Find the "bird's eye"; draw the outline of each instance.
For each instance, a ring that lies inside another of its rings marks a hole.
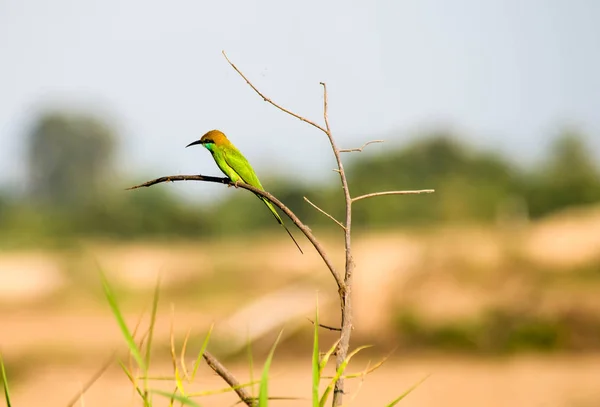
[[[214,144],[214,141],[210,139],[206,139],[204,142],[207,144]]]

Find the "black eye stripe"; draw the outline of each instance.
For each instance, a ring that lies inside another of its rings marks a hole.
[[[205,144],[214,144],[214,141],[210,139],[206,139],[202,142]]]

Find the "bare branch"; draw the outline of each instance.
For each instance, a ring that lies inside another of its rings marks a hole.
[[[164,176],[126,189],[130,190],[145,187],[149,187],[163,182],[186,181],[199,181],[219,183],[248,190],[267,199],[285,213],[290,219],[303,233],[313,245],[325,263],[335,280],[340,290],[343,285],[343,280],[338,274],[332,262],[321,244],[313,234],[309,227],[302,223],[298,217],[286,206],[271,194],[247,184],[238,182],[237,184],[233,182],[228,178],[199,175],[177,175],[173,176]]]
[[[340,337],[336,351],[336,370],[345,363],[348,352],[352,327],[352,299],[351,292],[354,267],[355,267],[351,250],[352,202],[372,196],[395,194],[426,193],[424,192],[404,191],[392,191],[361,196],[352,199],[340,154],[341,152],[360,151],[369,144],[380,141],[378,140],[367,143],[358,149],[341,150],[337,147],[330,128],[328,117],[328,98],[327,87],[324,82],[319,83],[323,86],[323,116],[325,127],[319,125],[277,104],[268,98],[254,86],[238,68],[228,59],[227,55],[223,52],[224,57],[232,67],[261,98],[278,109],[296,118],[309,124],[325,133],[329,140],[338,167],[335,171],[339,173],[345,200],[344,240],[345,244],[345,271],[343,276],[336,273],[324,252],[308,228],[301,223],[292,212],[267,193],[257,192],[251,187],[239,185],[263,196],[284,211],[311,241],[329,268],[338,286],[338,292],[340,300],[341,318],[341,328]],[[333,406],[341,406],[344,392],[344,378],[340,377],[336,382],[333,394]],[[332,217],[307,200],[314,207],[331,218]],[[433,190],[427,190],[426,192],[433,192]],[[338,225],[343,225],[337,221]]]
[[[126,188],[126,190],[132,190],[137,189],[143,187],[149,187],[159,183],[167,182],[184,181],[192,180],[197,181],[202,181],[220,183],[225,184],[234,185],[229,178],[225,177],[220,177],[197,175],[175,175],[173,176],[166,176],[155,179],[132,187]],[[241,187],[241,183],[237,185]]]
[[[331,132],[331,131],[328,120],[328,98],[327,87],[325,82],[321,82],[319,83],[323,86],[324,98],[324,104],[323,113],[324,119],[326,126],[326,130],[322,130],[329,136]],[[335,151],[339,151],[336,146],[334,148]],[[331,139],[330,137],[330,141],[332,141]]]
[[[378,192],[367,194],[352,198],[352,203],[359,200],[378,196],[393,195],[405,195],[422,194],[426,194],[433,193],[436,191],[433,189],[426,189],[422,190],[416,190],[394,191],[388,191]]]
[[[319,323],[318,325],[319,327],[333,331],[341,331],[341,328],[334,327],[326,325]],[[308,318],[307,317],[308,321],[310,321],[314,326],[315,322],[312,319]]]
[[[373,140],[365,143],[360,147],[358,148],[345,149],[341,149],[340,152],[344,153],[353,152],[362,152],[364,148],[371,144],[378,143],[382,143],[385,141],[383,140]]]
[[[304,200],[312,206],[317,210],[326,216],[333,221],[339,226],[343,229],[345,230],[345,226],[331,215],[330,214],[326,212],[315,204],[310,201],[307,197],[304,197]]]
[[[328,96],[326,83],[322,82],[324,99],[323,106],[323,115],[327,130],[326,134],[329,140],[338,168],[344,196],[345,204],[345,234],[344,238],[345,246],[345,270],[343,284],[338,291],[340,299],[341,321],[341,328],[340,339],[337,346],[336,355],[336,370],[340,368],[345,362],[349,348],[352,329],[352,300],[351,293],[353,273],[355,265],[352,254],[351,247],[352,200],[340,153],[331,132],[328,119]],[[332,406],[341,406],[344,392],[344,378],[340,377],[336,382],[334,388]]]
[[[229,59],[224,51],[221,52],[227,61],[231,66],[246,82],[262,99],[280,110],[300,120],[307,123],[324,132],[327,131],[321,126],[312,121],[305,118],[285,108],[274,102],[257,89],[246,77]]]
[[[239,397],[241,401],[249,407],[252,407],[256,405],[255,401],[249,393],[241,386],[239,382],[228,369],[219,362],[217,358],[213,356],[210,352],[206,351],[202,354],[207,363],[210,368],[216,373],[236,392]]]

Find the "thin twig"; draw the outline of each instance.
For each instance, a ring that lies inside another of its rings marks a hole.
[[[241,387],[239,381],[233,376],[229,370],[222,365],[210,352],[206,351],[202,354],[207,363],[210,368],[216,373],[236,392],[240,399],[245,404],[249,407],[253,407],[255,404],[255,400],[248,393],[245,388]]]
[[[227,61],[232,67],[246,82],[264,101],[269,103],[275,107],[288,114],[302,121],[307,123],[324,132],[327,131],[321,126],[312,121],[305,118],[277,104],[267,97],[252,84],[246,77],[229,59],[224,51],[221,52]]]
[[[68,402],[67,407],[73,407],[77,402],[89,389],[106,371],[110,366],[114,360],[116,355],[116,351],[115,350],[95,374],[87,381],[76,395]]]
[[[328,96],[326,83],[322,82],[323,90],[323,115],[326,126],[326,134],[330,142],[331,147],[337,163],[345,201],[345,234],[344,238],[345,244],[345,252],[346,256],[344,277],[342,289],[338,291],[340,299],[341,315],[341,329],[340,338],[336,353],[336,370],[340,368],[345,362],[350,343],[350,338],[352,330],[352,309],[351,294],[353,271],[355,266],[351,249],[352,200],[340,153],[332,134],[328,118]],[[336,382],[334,388],[332,406],[341,406],[344,392],[344,379],[340,377]]]
[[[340,290],[343,285],[343,280],[338,274],[334,266],[322,245],[313,234],[309,227],[302,223],[296,215],[280,201],[268,192],[256,188],[250,185],[238,182],[237,185],[228,178],[199,175],[175,175],[161,177],[126,189],[131,190],[143,187],[149,187],[163,182],[186,181],[199,181],[219,183],[227,185],[234,186],[251,191],[257,195],[264,197],[284,212],[290,219],[303,233],[313,245],[327,266],[330,272],[334,278]]]
[[[341,331],[341,328],[329,326],[330,325],[326,325],[319,323],[318,325],[319,327],[333,331]],[[308,318],[307,317],[308,321],[310,321],[314,326],[315,322],[312,319]]]
[[[352,202],[368,198],[380,196],[391,195],[404,195],[423,194],[435,193],[435,189],[425,189],[423,190],[416,190],[394,191],[388,191],[378,192],[367,194],[352,198]]]
[[[343,229],[345,230],[345,226],[331,215],[330,214],[326,212],[315,204],[310,201],[307,197],[304,197],[304,200],[312,206],[317,210],[326,216],[333,221]]]
[[[373,140],[365,143],[360,147],[358,148],[344,149],[338,150],[342,153],[357,152],[362,152],[365,147],[371,144],[378,143],[382,143],[385,141],[383,140]]]

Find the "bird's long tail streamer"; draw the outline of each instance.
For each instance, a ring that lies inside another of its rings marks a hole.
[[[281,226],[283,226],[286,231],[297,247],[302,254],[303,254],[303,252],[300,246],[294,237],[291,232],[283,222],[283,221],[273,206],[270,201],[269,202],[266,198],[257,195],[269,208],[276,219]]]

